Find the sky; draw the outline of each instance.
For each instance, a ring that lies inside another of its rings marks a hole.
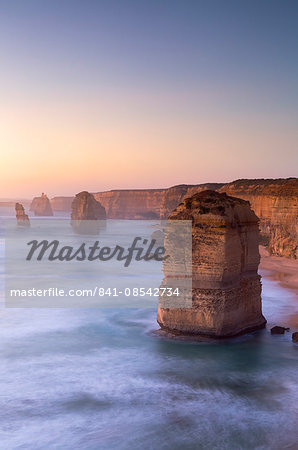
[[[94,192],[112,189],[159,188],[183,183],[226,182],[241,178],[271,178],[297,176],[298,150],[298,1],[288,0],[58,0],[0,0],[0,150],[0,198],[30,198],[45,192],[51,197],[57,195],[72,195],[83,190]]]

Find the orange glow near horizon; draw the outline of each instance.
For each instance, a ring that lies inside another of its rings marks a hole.
[[[162,98],[158,105],[150,105],[150,97],[141,100],[149,106],[144,112],[137,100],[122,98],[108,100],[102,97],[100,101],[79,102],[74,106],[66,101],[55,104],[48,99],[38,102],[9,101],[2,103],[0,111],[1,130],[0,145],[2,150],[0,198],[30,198],[45,191],[50,197],[57,195],[72,195],[82,190],[93,192],[112,189],[159,188],[183,183],[192,184],[207,182],[225,182],[240,178],[280,177],[292,175],[287,170],[288,161],[283,158],[282,148],[292,148],[294,158],[294,140],[280,118],[275,118],[279,126],[274,127],[271,121],[261,120],[257,117],[246,117],[245,121],[235,117],[213,113],[211,117],[198,110],[184,116],[183,106],[181,113],[168,109],[168,115],[162,116],[165,111]]]

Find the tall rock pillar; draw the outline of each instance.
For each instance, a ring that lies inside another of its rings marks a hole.
[[[163,329],[173,332],[188,334],[198,334],[221,338],[241,334],[264,327],[266,322],[262,314],[261,295],[261,284],[258,269],[260,258],[258,247],[259,241],[259,233],[258,218],[251,209],[249,202],[213,191],[204,191],[184,200],[170,215],[169,220],[192,220],[192,308],[164,308],[160,306],[158,310],[157,321]]]

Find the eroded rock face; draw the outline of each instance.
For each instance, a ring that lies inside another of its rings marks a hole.
[[[260,220],[260,227],[262,243],[266,246],[271,254],[293,258],[298,258],[298,241],[297,237],[298,225],[298,179],[293,177],[288,179],[273,179],[237,180],[227,184],[211,183],[192,185],[179,185],[166,189],[130,190],[118,190],[94,193],[94,197],[106,208],[107,217],[123,219],[166,219],[177,206],[181,202],[186,198],[207,189],[217,190],[242,199],[247,200],[251,203],[252,208]],[[68,197],[52,200],[56,210],[67,210]]]
[[[28,216],[25,212],[23,205],[19,203],[16,203],[15,206],[16,216],[17,224],[20,226],[30,226],[30,221]]]
[[[71,223],[73,228],[76,233],[83,234],[98,234],[100,230],[100,224],[98,221],[106,220],[106,213],[105,209],[101,204],[101,203],[95,200],[94,196],[86,191],[84,191],[77,194],[74,199],[72,203]]]
[[[267,246],[270,254],[298,259],[298,178],[290,178],[288,179],[274,179],[238,180],[223,186],[220,191],[249,201],[252,208],[260,220],[260,227],[262,243]]]
[[[176,206],[182,201],[185,196],[190,197],[194,192],[199,192],[205,189],[219,189],[223,184],[214,184],[190,185],[179,185],[164,189],[122,190],[116,190],[104,192],[99,192],[92,195],[106,208],[107,217],[111,218],[128,219],[166,219]]]
[[[33,211],[35,216],[53,216],[53,212],[52,209],[51,204],[46,194],[42,193],[41,197],[35,197],[32,202],[31,204],[30,211]]]
[[[169,220],[192,220],[192,308],[159,308],[157,318],[159,325],[166,330],[177,333],[206,335],[219,338],[233,336],[264,327],[266,322],[262,314],[261,299],[261,284],[258,269],[260,258],[258,248],[259,238],[258,219],[246,201],[212,191],[204,191],[184,200],[170,215]]]

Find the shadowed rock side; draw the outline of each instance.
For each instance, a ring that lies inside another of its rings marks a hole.
[[[51,204],[46,194],[42,193],[41,197],[35,197],[32,201],[30,209],[30,211],[33,211],[35,216],[53,216],[53,212],[52,209]]]
[[[283,256],[298,259],[298,241],[297,237],[298,227],[298,178],[290,178],[288,179],[272,179],[238,180],[223,186],[220,191],[249,201],[252,208],[260,220],[261,242],[268,247],[269,253],[279,256]]]
[[[30,226],[30,221],[28,216],[25,212],[23,205],[19,203],[16,203],[15,206],[16,216],[17,224],[20,226]]]
[[[170,216],[168,220],[192,220],[192,308],[158,308],[157,321],[162,328],[172,333],[183,334],[199,334],[219,338],[233,336],[261,328],[265,326],[266,321],[262,314],[261,299],[261,286],[260,277],[257,272],[260,259],[258,248],[259,233],[258,224],[258,219],[250,207],[248,202],[212,191],[204,191],[184,200]],[[164,263],[164,276],[167,277],[167,270]],[[164,244],[167,249],[167,236]]]
[[[74,199],[72,203],[71,223],[74,231],[79,234],[98,234],[100,230],[100,223],[97,221],[106,220],[106,212],[104,207],[99,202],[95,200],[94,196],[86,191],[84,191],[77,194]]]

